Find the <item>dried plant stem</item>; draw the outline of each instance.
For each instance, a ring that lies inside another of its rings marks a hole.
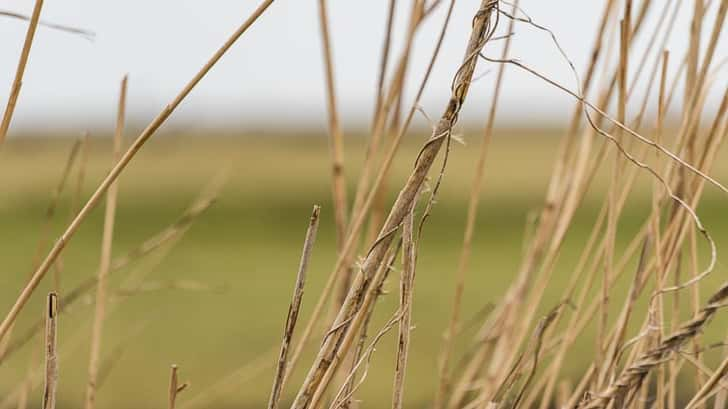
[[[297,274],[293,295],[286,320],[286,322],[272,390],[268,405],[268,409],[276,409],[279,403],[284,379],[286,375],[286,370],[289,347],[297,321],[301,306],[304,289],[307,268],[313,246],[315,242],[319,222],[320,206],[314,205],[312,213],[309,223],[304,242],[303,249]]]
[[[179,384],[178,367],[177,365],[172,365],[170,373],[170,380],[168,392],[168,409],[175,409],[177,396],[180,393],[188,387],[190,383],[186,383]]]
[[[40,282],[61,252],[91,211],[98,203],[121,173],[140,149],[168,118],[191,91],[237,40],[263,13],[275,0],[264,0],[251,15],[229,38],[214,54],[202,68],[179,93],[142,132],[131,145],[127,151],[100,184],[84,206],[62,234],[27,284],[0,325],[0,342],[2,340]]]
[[[347,215],[346,184],[344,172],[343,141],[342,131],[340,126],[337,105],[333,60],[331,48],[326,0],[319,0],[319,20],[325,69],[326,89],[326,96],[328,115],[328,127],[330,140],[332,167],[332,189],[338,250],[340,250],[344,243],[346,231]]]
[[[686,92],[689,96],[695,84],[700,52],[700,42],[702,27],[702,23],[704,18],[703,1],[695,1],[690,30],[690,43],[687,61],[687,67]],[[697,279],[700,273],[698,266],[697,243],[697,234],[692,228],[689,232],[689,259],[691,275],[693,279]],[[687,151],[688,159],[694,162],[698,160],[697,155],[697,144],[698,134],[697,130],[690,135],[690,141],[687,146]],[[692,313],[697,314],[700,308],[700,285],[697,283],[691,287],[691,297]],[[703,361],[699,352],[700,335],[693,339],[693,347],[695,354],[695,359],[700,363]],[[705,377],[697,370],[695,376],[695,384],[697,389],[700,389]],[[686,186],[686,193],[688,197],[692,194],[691,188],[692,184],[688,183]],[[684,171],[682,175],[687,176]]]
[[[379,68],[377,86],[377,94],[374,109],[375,114],[374,117],[373,126],[378,125],[378,115],[382,114],[381,109],[386,95],[385,84],[386,74],[389,63],[389,58],[392,40],[391,42],[396,5],[396,0],[389,0],[385,37],[382,45],[380,66]],[[367,243],[373,241],[384,220],[386,209],[387,180],[384,180],[377,190],[377,194],[372,209],[366,239]],[[396,101],[394,103],[394,110],[391,115],[391,121],[388,133],[391,138],[395,137],[398,128],[400,124],[402,103],[402,90],[404,87],[404,81],[401,81],[398,85]],[[411,46],[407,46],[406,49],[411,49]]]
[[[43,409],[55,409],[56,401],[56,395],[58,383],[58,368],[57,345],[57,314],[58,310],[57,297],[55,293],[51,292],[48,296],[47,303],[46,332],[45,347],[45,382],[42,406]]]
[[[661,294],[654,298],[654,304],[650,308],[651,311],[656,311],[652,317],[653,325],[659,328],[656,332],[654,343],[658,345],[664,335],[664,298],[662,292],[664,285],[664,262],[662,258],[662,242],[660,226],[661,215],[660,205],[661,187],[656,180],[653,187],[652,210],[652,235],[654,243],[655,261],[655,290]],[[658,100],[658,115],[655,136],[656,143],[661,144],[664,126],[665,112],[666,108],[665,101],[666,94],[665,85],[667,78],[667,71],[669,63],[669,52],[665,50],[662,56],[662,67],[660,85],[660,90]],[[657,405],[657,409],[664,409],[665,403],[663,398],[666,375],[665,369],[662,365],[658,370],[656,391],[658,398]],[[656,167],[660,168],[660,158],[657,152],[655,154]]]
[[[443,339],[442,348],[439,359],[439,381],[434,400],[433,407],[439,409],[443,407],[447,390],[450,384],[449,368],[456,328],[459,324],[460,312],[462,301],[462,297],[465,287],[465,278],[472,249],[472,244],[485,171],[485,164],[493,132],[497,110],[497,107],[505,71],[505,65],[499,65],[496,77],[493,96],[484,130],[474,176],[470,191],[462,248],[455,276],[455,287],[452,310],[447,328]],[[515,19],[511,19],[508,28],[506,40],[501,53],[501,59],[507,59],[515,26]],[[512,7],[514,14],[518,7],[519,0],[515,0]]]
[[[102,238],[100,264],[97,277],[94,317],[90,345],[90,354],[88,372],[88,380],[84,405],[85,409],[95,409],[96,390],[102,342],[103,328],[106,313],[107,293],[107,278],[110,269],[115,219],[118,193],[118,181],[114,181],[110,186],[106,198],[103,234]],[[116,131],[113,140],[113,149],[112,164],[117,163],[121,152],[123,137],[125,117],[127,85],[126,75],[121,82],[117,116]]]
[[[405,377],[409,351],[411,328],[412,305],[416,263],[416,246],[414,232],[414,206],[412,210],[404,220],[402,233],[403,257],[403,264],[400,282],[400,304],[399,308],[401,315],[399,323],[399,330],[392,404],[392,409],[402,409],[403,405]]]
[[[599,317],[595,363],[597,364],[598,384],[602,382],[607,373],[600,367],[603,361],[610,359],[605,356],[607,345],[605,344],[606,338],[606,330],[608,323],[609,297],[608,282],[612,272],[618,221],[619,217],[616,204],[618,184],[621,178],[622,158],[617,146],[614,150],[615,159],[610,182],[608,216],[606,231],[605,271],[603,275],[601,299],[601,313]],[[619,86],[618,101],[618,121],[626,124],[626,112],[628,80],[627,76],[628,70],[629,39],[630,27],[631,0],[627,0],[625,8],[625,15],[620,26],[620,59],[618,81]],[[621,131],[616,134],[617,142],[623,144]]]
[[[41,11],[43,4],[43,0],[36,0],[30,20],[17,68],[3,116],[0,126],[0,146],[4,142],[10,125],[20,92],[24,74],[34,37],[39,21]]]
[[[382,45],[380,65],[379,67],[377,83],[377,95],[375,103],[375,114],[379,113],[385,94],[385,84],[387,68],[389,63],[389,59],[394,21],[397,0],[389,0],[385,33],[384,39]]]
[[[685,407],[685,409],[692,409],[701,405],[707,398],[709,393],[714,390],[720,381],[728,375],[728,358],[726,358],[713,373],[711,377],[704,382],[699,390]],[[716,408],[720,407],[716,403]]]

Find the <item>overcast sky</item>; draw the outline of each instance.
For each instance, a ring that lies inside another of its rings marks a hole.
[[[84,28],[96,32],[94,41],[43,27],[37,32],[11,132],[35,127],[80,130],[87,128],[112,127],[120,78],[129,73],[129,114],[133,122],[146,123],[168,102],[259,3],[255,0],[128,0],[124,1],[46,0],[41,17],[45,21]],[[196,88],[170,120],[170,126],[273,128],[284,126],[321,127],[325,122],[324,87],[316,0],[277,0]],[[346,126],[363,126],[370,118],[387,5],[387,0],[329,0],[337,84],[341,112]],[[577,67],[583,72],[603,5],[602,0],[521,0],[521,5],[536,21],[552,29]],[[536,124],[544,121],[558,123],[569,115],[572,99],[514,68],[508,68],[499,118],[501,124]],[[450,80],[463,54],[472,15],[480,1],[458,0],[446,41],[424,98],[423,107],[431,116],[439,115],[449,92]],[[517,26],[512,55],[573,88],[574,79],[548,35],[525,25]],[[0,101],[4,107],[28,23],[0,16]],[[429,57],[444,14],[444,7],[426,23],[418,35],[407,93],[409,102]],[[463,117],[465,122],[477,124],[486,116],[496,67],[481,63],[475,75],[486,73],[474,86]],[[684,2],[669,48],[679,55],[685,48],[692,0]],[[0,0],[0,10],[31,14],[33,0]],[[410,0],[399,0],[395,46],[400,46]],[[654,25],[663,6],[672,0],[657,0],[649,21]],[[718,46],[717,60],[728,56],[725,37]],[[500,45],[494,45],[485,51],[492,56],[500,55]],[[724,68],[717,83],[727,84],[728,76]],[[637,60],[641,53],[638,49],[632,59]]]

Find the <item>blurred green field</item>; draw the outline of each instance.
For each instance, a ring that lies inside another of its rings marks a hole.
[[[229,179],[217,203],[195,223],[183,240],[157,264],[153,255],[128,270],[151,268],[148,282],[194,279],[223,291],[161,290],[114,299],[119,306],[108,318],[104,338],[105,357],[119,344],[126,346],[100,392],[99,408],[150,408],[165,405],[169,365],[175,362],[193,386],[179,398],[182,403],[236,368],[278,347],[310,209],[316,203],[323,205],[321,227],[309,271],[302,319],[304,323],[334,262],[335,246],[329,183],[328,145],[324,136],[292,133],[288,135],[163,135],[148,144],[121,179],[113,255],[120,255],[175,220],[200,190],[223,166],[230,166]],[[501,131],[492,144],[465,299],[466,318],[500,297],[520,263],[526,214],[540,207],[559,140],[551,131]],[[450,312],[454,269],[460,248],[467,196],[481,136],[469,131],[466,146],[454,145],[438,203],[425,229],[419,257],[414,304],[414,324],[406,393],[407,407],[420,408],[432,397],[441,335]],[[6,314],[33,265],[47,207],[71,144],[71,139],[39,139],[28,136],[9,140],[0,152],[0,314]],[[84,396],[92,297],[61,317],[60,402],[76,408]],[[64,252],[61,293],[94,273],[99,259],[103,209],[96,209]],[[601,204],[604,182],[598,181],[571,228],[542,309],[555,305]],[[368,407],[386,407],[391,395],[395,337],[384,337],[374,356],[368,379],[358,396]],[[207,407],[260,408],[267,400],[273,373],[272,365],[250,379],[242,377],[228,390]],[[31,361],[33,369],[40,365],[41,342],[39,338],[0,367],[0,396],[7,396],[25,378]],[[709,186],[699,212],[721,249],[728,247],[728,199]],[[621,238],[633,234],[649,211],[649,178],[640,175],[638,194],[630,201],[618,230]],[[89,167],[82,198],[86,199],[110,165],[109,140],[92,139]],[[389,186],[400,186],[414,161],[422,136],[411,136],[402,150]],[[346,159],[349,188],[355,183],[357,166],[363,161],[364,140],[356,137],[347,144]],[[51,281],[49,276],[22,314],[19,331],[38,319]],[[389,292],[377,309],[376,329],[393,313],[397,300],[397,276],[388,281]],[[54,239],[67,221],[73,187],[64,194],[52,227]],[[568,363],[570,373],[577,374],[594,341],[588,334]],[[720,262],[714,274],[702,284],[704,294],[725,279],[726,268]],[[713,341],[721,340],[728,321],[722,316],[713,323],[707,336]],[[713,176],[728,182],[728,156],[724,151]],[[290,398],[310,359],[305,357],[285,395]],[[127,272],[112,277],[112,286],[119,286]],[[701,263],[707,262],[708,252],[701,252]],[[39,388],[30,396],[41,397]]]

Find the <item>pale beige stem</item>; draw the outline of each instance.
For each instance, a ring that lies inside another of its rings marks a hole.
[[[328,128],[330,140],[332,181],[332,189],[338,250],[341,250],[345,239],[347,218],[346,211],[347,204],[346,195],[346,183],[344,174],[343,137],[339,120],[334,75],[334,68],[329,31],[328,15],[326,5],[326,0],[319,0],[319,18],[325,70],[326,88],[326,99],[328,114]]]
[[[9,96],[0,126],[0,146],[4,142],[9,128],[20,92],[24,74],[33,40],[39,21],[41,11],[43,4],[43,0],[36,0],[28,28],[26,32],[24,43]]]
[[[45,352],[46,371],[45,372],[45,382],[42,405],[42,409],[55,409],[56,401],[56,395],[58,384],[58,375],[57,338],[57,315],[58,309],[56,292],[48,294],[47,304]]]
[[[102,342],[103,329],[106,312],[107,294],[107,278],[110,269],[118,191],[118,180],[112,183],[106,196],[106,202],[103,233],[101,245],[101,255],[97,278],[94,317],[90,345],[90,354],[88,372],[88,380],[84,405],[85,409],[95,409],[97,384]],[[125,117],[127,85],[126,75],[121,82],[117,116],[116,131],[113,140],[112,164],[117,163],[121,152],[123,137]]]
[[[313,208],[305,238],[292,298],[287,317],[275,376],[271,394],[268,405],[268,409],[276,409],[279,403],[284,379],[286,375],[288,353],[300,310],[302,301],[306,276],[306,272],[318,229],[320,209],[320,206],[316,205]]]

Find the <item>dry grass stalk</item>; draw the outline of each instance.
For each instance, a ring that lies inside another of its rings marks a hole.
[[[214,54],[200,70],[185,86],[180,92],[141,133],[134,141],[129,148],[100,184],[86,203],[56,242],[46,257],[27,284],[0,325],[0,342],[4,338],[9,329],[44,276],[82,223],[105,194],[111,185],[118,177],[141,148],[168,118],[191,91],[220,59],[226,52],[255,22],[275,0],[264,0],[255,10]]]
[[[107,297],[107,278],[110,270],[114,229],[118,192],[118,182],[114,181],[109,188],[106,199],[103,234],[101,244],[101,254],[96,286],[95,310],[91,337],[88,376],[84,409],[94,409],[101,350],[104,320],[105,320]],[[127,86],[127,77],[125,76],[121,82],[118,106],[116,130],[113,141],[112,165],[118,162],[122,147],[125,117]]]
[[[34,6],[27,31],[13,82],[0,126],[0,146],[5,141],[8,130],[10,126],[21,88],[24,74],[34,37],[39,21],[41,11],[43,4],[43,0],[36,0]]]
[[[601,313],[599,317],[595,362],[597,366],[598,384],[601,384],[608,372],[608,368],[602,371],[601,364],[610,359],[606,354],[607,346],[605,342],[606,336],[606,328],[608,324],[609,296],[608,284],[609,277],[613,275],[613,268],[616,237],[619,218],[619,213],[617,209],[617,199],[618,185],[621,178],[622,159],[618,148],[614,147],[615,162],[612,171],[609,192],[608,220],[606,230],[605,270],[603,274],[601,300]],[[629,36],[631,29],[631,1],[628,0],[625,6],[624,18],[620,24],[620,57],[618,81],[619,86],[618,99],[618,122],[626,123],[628,76],[629,46],[630,41]],[[621,131],[616,136],[618,143],[623,144]]]
[[[168,392],[168,409],[175,409],[176,405],[177,395],[186,389],[190,384],[186,382],[180,385],[178,377],[178,366],[172,364],[170,374],[170,382]]]
[[[384,40],[382,44],[381,57],[378,75],[377,86],[377,93],[375,101],[373,126],[376,126],[378,122],[378,115],[382,114],[381,109],[384,102],[385,94],[385,83],[387,70],[389,63],[389,59],[394,19],[396,6],[396,0],[389,0],[385,34]],[[384,180],[382,184],[378,187],[376,196],[372,207],[370,220],[366,238],[366,242],[370,242],[374,240],[378,231],[384,220],[386,209],[387,180]],[[402,97],[402,90],[404,87],[404,80],[398,85],[399,87],[391,118],[388,134],[392,139],[397,134],[401,119]]]
[[[399,323],[399,330],[398,339],[392,403],[392,409],[402,409],[403,405],[404,391],[406,368],[408,359],[411,331],[413,292],[417,256],[414,232],[414,206],[411,212],[404,220],[402,234],[403,256],[403,262],[402,271],[400,279],[400,302],[399,309],[401,316]]]
[[[726,358],[713,373],[712,376],[703,383],[697,393],[696,393],[685,407],[685,409],[692,409],[699,406],[704,403],[711,391],[715,390],[718,385],[728,374],[728,358]],[[716,401],[715,407],[719,409],[719,402],[717,398]],[[723,393],[725,393],[725,387],[723,387]]]
[[[303,248],[292,299],[286,320],[282,343],[270,398],[268,405],[268,409],[276,409],[279,403],[284,379],[286,375],[288,353],[300,310],[304,289],[307,268],[313,246],[315,242],[319,222],[320,206],[315,205],[310,219],[304,242]]]
[[[435,394],[434,408],[439,408],[443,406],[446,393],[450,383],[449,365],[456,329],[459,323],[460,311],[462,303],[462,296],[465,286],[465,277],[468,266],[472,248],[472,244],[485,171],[485,163],[493,133],[498,103],[506,65],[500,65],[497,73],[492,101],[485,126],[481,146],[471,187],[467,211],[465,228],[462,247],[455,277],[456,286],[454,293],[452,311],[447,329],[444,336],[441,354],[439,361],[439,384]],[[508,56],[516,20],[512,19],[509,24],[505,41],[500,58],[505,60]],[[519,0],[515,0],[513,7],[514,14],[518,7]]]
[[[343,137],[338,114],[333,62],[330,39],[326,0],[319,0],[319,18],[325,70],[326,88],[326,98],[328,113],[328,126],[330,141],[332,165],[332,189],[335,221],[337,236],[337,245],[340,250],[344,243],[346,231],[347,215],[346,184],[344,172]]]
[[[58,368],[57,345],[57,322],[58,304],[57,295],[52,292],[48,295],[47,302],[46,333],[45,347],[45,363],[46,367],[45,376],[45,383],[42,406],[43,409],[55,409],[56,401],[56,395],[58,383]]]
[[[694,2],[693,18],[691,22],[690,33],[690,43],[688,53],[687,63],[686,94],[688,95],[692,92],[692,88],[696,86],[696,78],[700,52],[700,42],[702,27],[702,23],[704,18],[703,1]],[[697,236],[695,230],[690,230],[689,235],[689,253],[691,274],[694,279],[701,273],[698,267],[697,240]],[[698,159],[698,134],[697,130],[690,137],[690,141],[687,147],[687,158],[695,163]],[[691,287],[691,301],[693,314],[696,314],[700,308],[700,285],[697,283]],[[697,335],[693,341],[693,349],[696,354],[696,358],[700,363],[701,359],[699,352],[700,337]],[[695,382],[696,388],[700,389],[701,385],[704,380],[704,376],[698,371],[696,371]],[[691,188],[691,184],[686,185],[686,197],[692,195]]]
[[[654,301],[650,307],[652,314],[652,325],[658,329],[656,332],[652,346],[660,343],[663,336],[664,320],[664,302],[662,294],[664,286],[664,262],[662,259],[662,243],[660,227],[661,213],[660,205],[661,187],[656,180],[653,188],[652,207],[652,225],[651,227],[654,244],[655,260],[655,290],[661,294],[653,299]],[[655,142],[661,145],[664,126],[665,112],[665,87],[669,62],[669,51],[663,51],[662,66],[660,85],[660,91],[658,99],[658,111],[657,124],[655,134]],[[665,368],[661,366],[657,376],[657,380],[656,393],[658,397],[657,405],[657,409],[664,409],[664,399],[660,398],[664,395],[665,376],[666,376]],[[655,166],[660,168],[660,157],[656,152],[655,157],[656,162]],[[647,391],[647,385],[643,388]]]
[[[478,54],[489,38],[491,32],[490,18],[496,3],[483,0],[473,22],[473,28],[463,63],[453,81],[452,96],[444,113],[430,139],[425,145],[419,155],[413,171],[394,204],[377,240],[372,247],[364,261],[361,270],[352,283],[351,289],[314,362],[292,406],[295,409],[315,407],[317,403],[314,398],[324,390],[340,362],[340,357],[344,356],[360,327],[362,318],[362,310],[366,311],[367,301],[378,286],[380,277],[373,276],[393,240],[392,232],[398,228],[407,214],[431,167],[441,147],[456,121],[458,114],[467,94],[475,67]]]
[[[616,146],[614,152],[615,161],[612,170],[612,177],[609,187],[609,207],[607,220],[605,265],[602,283],[602,298],[601,313],[599,317],[595,363],[597,364],[598,381],[599,385],[606,375],[606,371],[601,371],[600,366],[604,360],[609,358],[605,356],[607,347],[605,343],[606,328],[608,324],[609,298],[608,281],[613,272],[615,244],[617,237],[617,226],[619,222],[619,214],[617,210],[617,186],[621,178],[622,158]],[[619,87],[617,106],[618,111],[617,120],[622,123],[626,123],[627,107],[628,68],[631,21],[632,2],[627,0],[624,12],[624,18],[620,24],[620,38],[618,78]],[[622,132],[616,134],[617,143],[624,144]]]

